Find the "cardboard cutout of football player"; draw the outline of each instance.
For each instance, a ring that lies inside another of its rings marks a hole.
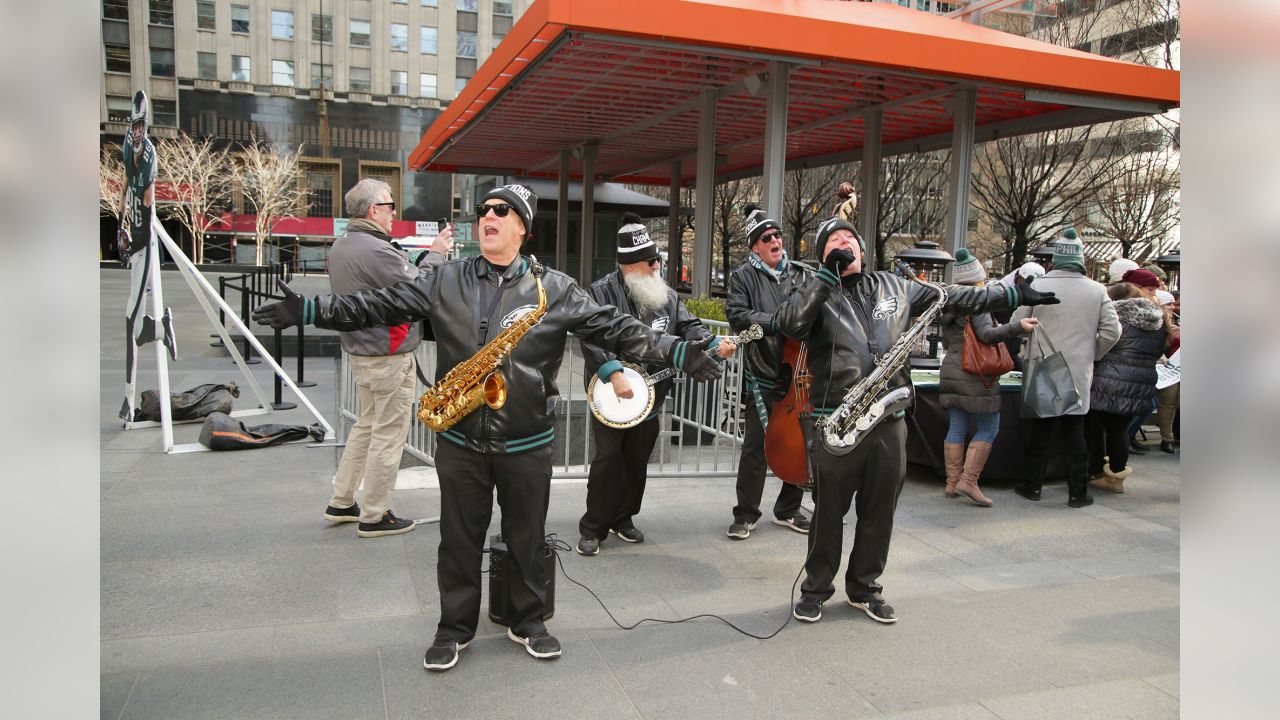
[[[176,341],[173,337],[170,310],[166,307],[158,329],[155,319],[146,313],[146,302],[152,277],[150,245],[151,241],[151,223],[157,165],[155,148],[147,136],[147,116],[149,104],[145,93],[140,90],[135,94],[129,120],[130,126],[123,145],[125,176],[117,239],[120,256],[130,270],[130,289],[125,311],[126,336],[126,358],[125,397],[119,416],[127,422],[134,420],[138,347],[159,339],[167,347],[171,357],[177,359]]]

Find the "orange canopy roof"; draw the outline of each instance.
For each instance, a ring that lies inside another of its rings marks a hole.
[[[669,183],[671,161],[681,161],[681,180],[693,179],[701,91],[716,90],[717,175],[759,174],[764,150],[765,98],[759,86],[771,60],[793,63],[788,88],[787,165],[819,165],[856,156],[863,143],[863,121],[868,111],[881,110],[884,154],[949,146],[952,120],[945,101],[959,88],[977,89],[976,141],[1158,112],[1179,105],[1179,73],[1119,61],[891,5],[820,0],[536,0],[454,101],[429,128],[408,160],[411,170],[554,177],[561,149],[598,142],[597,173],[601,178],[640,183]],[[570,175],[581,177],[582,166],[574,159]]]

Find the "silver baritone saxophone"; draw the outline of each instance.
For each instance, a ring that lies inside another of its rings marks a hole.
[[[899,261],[899,269],[914,280],[930,287],[937,293],[937,299],[918,319],[908,331],[902,334],[889,350],[877,359],[875,369],[852,388],[831,415],[814,423],[825,450],[834,455],[841,456],[851,453],[873,428],[889,416],[888,409],[910,397],[911,387],[901,386],[887,392],[888,385],[908,362],[911,350],[941,312],[947,300],[947,290],[941,285],[916,279],[909,266]]]

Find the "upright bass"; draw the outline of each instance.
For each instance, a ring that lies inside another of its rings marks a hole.
[[[812,410],[809,394],[811,379],[807,364],[807,344],[792,338],[785,338],[779,378],[787,385],[786,394],[772,405],[765,433],[765,457],[769,468],[782,481],[810,489],[810,480],[805,439],[801,427],[801,419],[808,416]]]

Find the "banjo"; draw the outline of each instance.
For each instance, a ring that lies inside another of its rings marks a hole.
[[[652,412],[656,397],[654,386],[678,373],[678,368],[672,367],[650,375],[637,365],[624,363],[621,371],[633,390],[632,398],[621,398],[616,395],[611,382],[603,381],[597,376],[592,377],[587,389],[588,404],[591,412],[602,424],[615,429],[627,429],[640,424]],[[763,329],[754,324],[742,333],[725,338],[740,346],[763,337]]]

